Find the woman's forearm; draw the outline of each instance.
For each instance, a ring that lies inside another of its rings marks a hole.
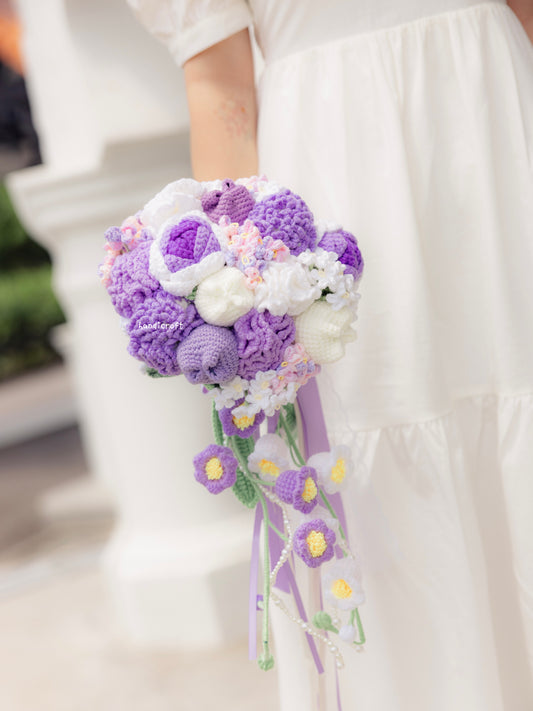
[[[533,42],[533,0],[508,0],[508,5],[515,13],[522,24],[531,41]]]
[[[249,32],[245,29],[188,60],[184,66],[191,130],[191,158],[194,177],[198,180],[209,180],[217,178],[235,178],[256,174],[258,170],[256,140],[257,108],[252,54]]]

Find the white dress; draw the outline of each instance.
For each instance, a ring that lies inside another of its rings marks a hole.
[[[178,63],[252,23],[266,63],[258,88],[260,113],[258,140],[261,172],[301,194],[318,217],[333,218],[357,235],[365,261],[356,341],[342,361],[328,369],[319,384],[332,440],[352,445],[358,462],[356,476],[345,496],[350,534],[363,559],[367,602],[361,609],[368,641],[365,654],[345,653],[346,667],[339,676],[344,711],[530,711],[533,707],[530,672],[533,667],[533,47],[514,13],[501,1],[478,3],[464,0],[218,0],[129,0],[150,30],[166,40]],[[316,678],[300,631],[274,618],[282,711],[307,711],[316,708]],[[337,705],[333,674],[322,692],[322,708],[334,709]]]

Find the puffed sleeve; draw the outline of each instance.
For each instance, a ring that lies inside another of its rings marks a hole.
[[[243,29],[253,23],[250,8],[246,0],[126,0],[139,20],[152,34],[165,43],[179,65],[183,65],[187,59]]]

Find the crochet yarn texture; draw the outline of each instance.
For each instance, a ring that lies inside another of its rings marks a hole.
[[[132,251],[126,252],[117,256],[111,271],[109,284],[107,288],[114,307],[119,315],[126,318],[131,318],[136,307],[140,305],[145,299],[158,291],[162,291],[159,282],[150,274],[148,269],[151,240],[146,240],[139,243]]]
[[[145,362],[149,367],[154,368],[162,375],[179,375],[182,369],[178,366],[176,351],[178,344],[203,323],[194,305],[186,301],[175,297],[162,290],[158,290],[154,295],[146,298],[138,306],[133,313],[126,330],[130,337],[128,352],[136,358]]]
[[[294,341],[296,329],[293,319],[286,314],[282,316],[276,316],[267,311],[261,313],[253,309],[235,322],[234,329],[237,341],[237,349],[239,357],[238,375],[250,381],[258,372],[277,368],[280,364],[286,347]]]
[[[302,198],[287,189],[282,189],[276,194],[269,196],[255,204],[248,217],[258,228],[263,237],[270,236],[275,239],[279,239],[288,246],[292,254],[297,255],[307,249],[313,249],[316,242],[317,236],[312,213]]]
[[[235,222],[242,225],[255,203],[253,197],[244,185],[236,185],[231,179],[225,179],[222,184],[222,189],[210,191],[203,196],[201,202],[202,208],[208,216],[210,220],[217,223],[222,216],[228,216],[231,222]]]
[[[324,234],[317,246],[322,248],[330,252],[336,253],[340,262],[345,265],[344,273],[353,275],[356,280],[361,276],[364,266],[364,262],[355,237],[349,232],[342,230],[336,230]]]
[[[237,346],[235,337],[231,330],[209,324],[205,324],[195,329],[185,341],[177,349],[177,362],[185,377],[192,383],[205,383],[209,384],[222,383],[229,381],[237,374],[238,362]]]

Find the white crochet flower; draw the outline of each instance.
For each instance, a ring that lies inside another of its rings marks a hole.
[[[349,644],[353,643],[356,638],[356,628],[352,625],[345,625],[339,628],[339,637],[345,642],[349,643]]]
[[[235,267],[225,267],[206,278],[199,284],[195,299],[195,305],[200,316],[208,323],[219,326],[231,326],[242,316],[253,308],[254,300],[253,292],[247,287],[244,274]]]
[[[355,560],[351,558],[345,558],[333,562],[328,566],[324,566],[322,570],[322,586],[324,598],[329,604],[338,609],[343,610],[353,610],[365,601],[365,595],[361,585],[361,572],[359,567]]]
[[[342,276],[333,292],[334,293],[327,294],[326,300],[332,307],[336,311],[346,306],[352,309],[355,315],[357,312],[357,306],[361,295],[356,290],[356,285],[353,275],[349,274]]]
[[[248,386],[248,382],[239,376],[235,376],[231,381],[220,385],[220,388],[214,388],[212,391],[217,411],[228,407],[233,407],[237,401],[243,397]]]
[[[255,445],[254,451],[248,456],[248,466],[251,471],[256,473],[266,481],[275,481],[280,474],[291,467],[290,453],[287,445],[282,438],[275,434],[266,434],[259,438]]]
[[[312,283],[309,270],[295,258],[290,258],[281,263],[273,262],[262,272],[263,281],[257,285],[254,292],[255,298],[254,306],[260,312],[267,310],[274,315],[280,316],[285,314],[294,315],[300,314],[321,296],[321,289]]]
[[[354,311],[346,306],[336,311],[327,301],[317,301],[295,319],[296,329],[296,340],[303,345],[305,349],[314,362],[320,364],[331,363],[340,359],[344,355],[346,343],[356,339],[356,334],[351,325],[355,318]]]
[[[343,445],[333,446],[330,452],[322,452],[311,456],[306,464],[316,469],[320,486],[329,494],[333,494],[338,492],[345,488],[348,479],[353,471],[353,464],[349,447]]]
[[[321,291],[328,288],[332,291],[336,290],[339,283],[342,280],[345,267],[338,259],[337,255],[333,252],[327,251],[321,248],[317,248],[314,252],[307,250],[296,257],[302,264],[310,269],[310,278],[312,283],[317,285]]]
[[[160,228],[155,239],[150,248],[149,265],[149,271],[152,276],[157,279],[164,289],[175,296],[187,296],[203,279],[224,267],[225,259],[222,251],[212,252],[198,262],[175,272],[171,271],[166,264],[161,250],[160,245],[168,228],[178,223],[185,218],[193,218],[205,222],[212,231],[214,227],[204,213],[198,210],[194,210],[181,215],[177,218],[173,217],[167,220]]]
[[[217,189],[210,187],[211,183],[200,183],[191,179],[181,179],[167,185],[145,205],[140,215],[142,223],[151,227],[157,232],[162,225],[171,217],[178,218],[192,210],[201,210],[201,197],[208,190]],[[213,181],[221,186],[221,181]]]

